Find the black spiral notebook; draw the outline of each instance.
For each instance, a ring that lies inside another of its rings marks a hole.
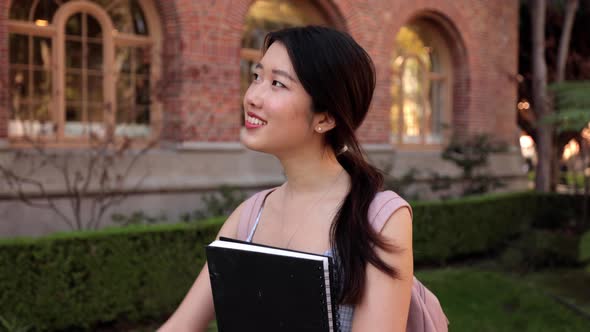
[[[265,246],[221,237],[206,247],[206,252],[218,329],[219,332],[250,331],[291,331],[328,332],[337,331],[337,315],[333,289],[332,257]]]

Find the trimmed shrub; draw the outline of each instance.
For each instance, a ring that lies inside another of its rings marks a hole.
[[[534,217],[532,226],[536,228],[545,229],[561,229],[570,227],[574,227],[576,223],[581,221],[582,212],[584,199],[582,195],[563,195],[551,193],[536,193],[536,204]]]
[[[579,253],[579,261],[583,263],[588,265],[589,269],[590,267],[590,231],[586,231],[580,238]]]
[[[535,195],[531,193],[516,193],[514,194],[500,194],[480,196],[440,202],[417,203],[412,204],[414,212],[414,258],[417,263],[431,262],[438,263],[443,263],[452,258],[489,252],[494,249],[503,246],[510,238],[519,234],[528,228],[534,217],[535,207]]]
[[[74,326],[80,328],[90,329],[94,323],[123,318],[133,321],[145,318],[156,317],[172,312],[189,289],[205,261],[203,246],[214,239],[221,224],[220,218],[199,224],[158,225],[65,234],[34,240],[20,239],[0,242],[0,284],[2,288],[0,295],[0,316],[18,317],[19,323],[33,325],[40,330],[56,330]]]
[[[510,244],[501,257],[501,261],[504,266],[512,270],[523,271],[534,269],[559,266],[573,266],[579,264],[578,253],[580,236],[578,234],[565,232],[533,229],[522,234],[520,237]]]

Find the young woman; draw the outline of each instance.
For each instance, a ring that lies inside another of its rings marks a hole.
[[[279,187],[256,194],[237,208],[223,225],[218,235],[279,247],[334,256],[338,266],[340,285],[340,323],[342,331],[406,331],[413,277],[411,209],[408,204],[393,192],[381,192],[382,175],[364,159],[355,133],[367,114],[375,86],[375,71],[370,57],[349,35],[321,26],[288,29],[270,33],[265,40],[264,56],[254,69],[252,83],[244,97],[245,125],[241,140],[248,148],[277,156],[283,166],[287,181]],[[178,309],[159,331],[204,331],[214,314],[208,271],[206,264]]]

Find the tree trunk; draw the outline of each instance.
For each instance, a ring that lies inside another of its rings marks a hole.
[[[579,5],[579,0],[568,0],[566,5],[564,22],[559,44],[557,60],[556,78],[555,83],[563,82],[565,79],[565,73],[568,55],[569,53],[569,48],[575,15]],[[558,146],[559,142],[558,134],[554,132],[554,147],[556,151],[553,155],[551,164],[552,174],[550,187],[553,192],[556,188],[560,175],[561,147]],[[553,109],[554,104],[549,107]]]
[[[590,178],[586,170],[586,166],[588,163],[588,159],[590,152],[590,147],[586,139],[583,136],[580,145],[580,149],[582,160],[582,171],[584,182],[583,196],[582,205],[582,219],[579,223],[580,229],[586,230],[588,225],[588,204],[590,192]]]
[[[575,15],[579,5],[579,0],[568,0],[566,6],[565,16],[564,20],[563,29],[560,37],[560,41],[558,50],[557,65],[556,82],[562,82],[565,78],[565,73],[567,58],[569,52],[569,48]]]
[[[537,162],[535,181],[535,189],[539,192],[549,192],[550,189],[552,149],[552,125],[543,120],[545,116],[549,114],[549,110],[547,106],[547,67],[545,59],[545,35],[544,30],[545,26],[546,0],[531,0],[532,46],[533,63],[532,92],[533,97],[532,102],[533,109],[536,115],[536,123],[537,131],[536,140]]]
[[[564,149],[559,146],[557,134],[553,132],[552,139],[552,147],[553,147],[551,155],[551,172],[550,187],[550,191],[553,192],[557,191],[557,187],[560,181],[560,175],[562,171],[560,165],[561,167],[561,162]]]

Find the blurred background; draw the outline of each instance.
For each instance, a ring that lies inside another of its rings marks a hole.
[[[1,0],[0,5],[0,319],[0,331],[152,331],[177,307],[204,262],[204,246],[212,240],[223,221],[239,203],[256,191],[281,184],[285,179],[277,159],[247,149],[238,142],[243,125],[242,100],[267,31],[311,24],[329,26],[349,33],[369,52],[376,66],[377,84],[370,111],[358,134],[368,158],[386,174],[386,187],[411,200],[414,211],[414,245],[417,276],[437,294],[455,331],[587,331],[590,327],[590,243],[588,215],[590,183],[590,0],[424,0],[418,1],[386,0]]]

